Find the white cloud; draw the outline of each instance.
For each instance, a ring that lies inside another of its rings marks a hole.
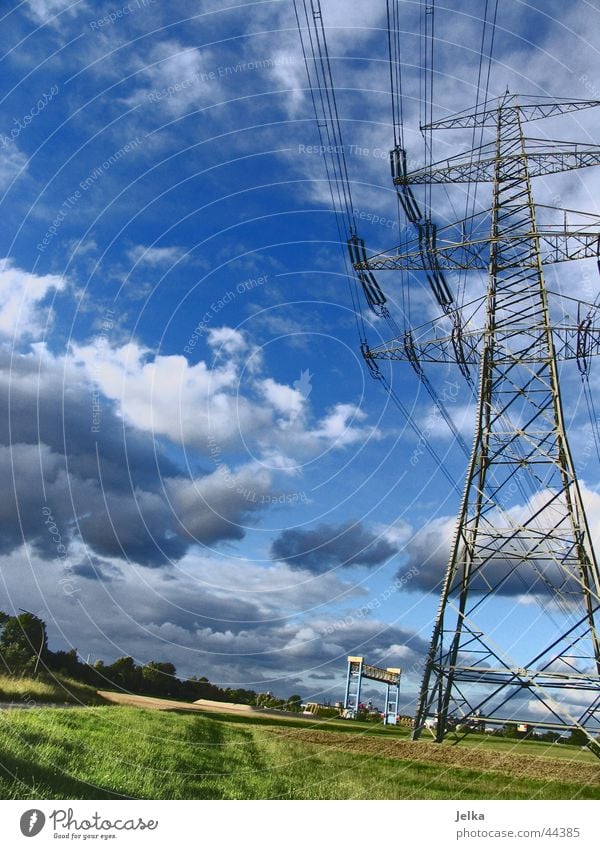
[[[278,382],[271,378],[267,378],[259,382],[259,388],[267,401],[277,412],[287,417],[294,418],[301,414],[305,411],[305,405],[306,399],[300,391],[289,386]]]
[[[207,341],[210,347],[214,350],[216,354],[235,355],[245,352],[249,347],[247,339],[242,332],[230,327],[223,326],[218,328],[209,328],[207,335]]]
[[[186,251],[184,248],[176,246],[164,247],[152,247],[141,245],[137,245],[128,250],[128,256],[131,262],[142,265],[148,265],[153,267],[160,266],[171,266],[185,257]]]
[[[273,74],[276,81],[289,93],[286,99],[286,109],[290,118],[296,117],[305,107],[305,101],[308,96],[303,90],[308,87],[305,65],[297,38],[295,34],[288,39],[287,49],[278,51],[273,56],[274,61]]]
[[[398,629],[374,620],[343,621],[330,638],[331,617],[314,609],[333,601],[359,599],[363,593],[334,575],[315,576],[280,565],[261,566],[249,560],[202,556],[191,552],[173,569],[140,569],[116,559],[90,557],[84,546],[73,544],[63,562],[43,560],[21,548],[9,556],[0,555],[0,565],[5,582],[0,608],[7,610],[25,605],[47,621],[51,649],[76,646],[82,654],[110,661],[120,655],[133,655],[139,663],[161,658],[175,663],[180,675],[204,674],[214,681],[235,680],[249,684],[268,676],[286,679],[332,662],[331,675],[344,671],[345,655],[357,644],[374,640],[374,651],[384,646],[405,643]]]
[[[246,515],[260,508],[264,497],[271,491],[272,483],[270,474],[264,469],[252,464],[233,470],[223,463],[214,473],[198,479],[165,479],[165,488],[169,502],[185,532],[194,539],[204,542],[222,539],[224,525],[230,525],[230,537],[235,538],[244,536],[244,530],[241,525]]]
[[[367,417],[365,412],[355,405],[344,403],[338,403],[333,408],[322,420],[314,435],[327,441],[331,441],[339,446],[351,444],[369,437],[375,433],[372,428],[355,427],[354,422],[364,421]]]
[[[61,275],[36,275],[16,267],[10,258],[0,259],[0,334],[8,338],[32,338],[42,333],[47,317],[47,312],[40,307],[41,303],[51,291],[62,291],[67,283]]]
[[[183,355],[151,355],[148,350],[133,342],[116,349],[101,345],[73,346],[74,359],[86,367],[88,374],[107,397],[119,403],[121,414],[129,423],[142,430],[165,436],[177,443],[208,451],[210,436],[215,435],[220,450],[239,443],[241,438],[251,439],[257,430],[268,425],[271,419],[270,411],[253,402],[237,391],[239,376],[237,362],[229,358],[212,367],[202,360],[192,366]],[[238,351],[243,351],[235,332],[224,344]]]
[[[27,4],[31,17],[40,22],[46,22],[59,13],[67,9],[74,14],[86,8],[86,0],[27,0]]]
[[[187,46],[180,41],[165,39],[155,46],[146,57],[137,61],[140,71],[139,78],[142,84],[128,100],[129,105],[145,103],[155,107],[173,117],[184,114],[194,109],[217,101],[220,89],[218,78],[213,78],[218,61],[209,50],[200,50]]]
[[[366,424],[367,414],[353,403],[337,403],[311,425],[307,386],[292,387],[258,373],[264,368],[258,347],[249,343],[246,335],[232,327],[210,329],[206,337],[209,347],[216,353],[212,365],[201,359],[193,365],[182,355],[155,355],[133,341],[116,349],[100,344],[72,347],[75,362],[84,366],[88,375],[108,398],[118,403],[121,415],[130,424],[142,430],[166,437],[178,444],[203,451],[215,461],[222,462],[222,451],[243,446],[264,468],[292,473],[300,471],[299,463],[333,449],[340,449],[383,436],[378,429]]]
[[[7,136],[0,135],[0,190],[4,191],[12,182],[19,172],[27,168],[28,158],[17,146],[15,142],[10,140]]]
[[[389,524],[385,525],[377,523],[374,526],[375,533],[386,540],[391,544],[399,548],[407,543],[411,537],[412,533],[412,528],[404,519],[400,518]]]

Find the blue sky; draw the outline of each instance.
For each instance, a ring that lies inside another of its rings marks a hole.
[[[405,668],[404,706],[412,700],[430,634],[466,460],[407,364],[385,371],[456,482],[454,490],[362,363],[343,261],[318,141],[292,5],[286,0],[235,5],[156,0],[121,2],[33,0],[3,6],[0,126],[0,193],[3,216],[0,290],[2,416],[0,538],[0,610],[31,609],[47,621],[53,648],[75,646],[83,657],[172,660],[182,675],[205,675],[215,682],[335,700],[342,696],[346,654],[364,654],[371,663]],[[323,6],[355,205],[368,248],[377,252],[395,245],[400,229],[386,155],[392,144],[384,3],[325,2]],[[600,12],[592,3],[501,2],[489,90],[583,98],[600,96],[597,36]],[[475,101],[482,3],[464,0],[437,6],[435,112],[446,115]],[[575,367],[563,369],[569,424],[595,535],[600,527],[599,476]],[[401,3],[408,155],[423,158],[418,100],[419,3]],[[596,211],[598,178],[589,171],[540,182],[540,202],[560,196],[560,206]],[[429,371],[470,446],[472,406],[452,368]],[[535,125],[535,136],[593,141],[599,118],[591,112]],[[578,286],[582,297],[595,298],[598,279],[594,262],[547,273],[554,288]],[[411,284],[415,317],[432,318],[436,310],[423,281],[414,275]],[[448,223],[462,198],[438,195],[438,222]],[[440,133],[436,156],[452,155],[466,139]],[[379,320],[365,312],[372,347],[389,337]],[[382,274],[381,283],[399,317],[399,282]],[[518,601],[499,600],[497,611],[518,609]],[[474,276],[467,284],[480,294],[484,282]]]

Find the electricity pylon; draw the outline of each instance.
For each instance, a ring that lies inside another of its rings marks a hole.
[[[574,323],[552,320],[543,265],[598,255],[600,217],[561,212],[560,223],[539,223],[548,208],[534,205],[532,178],[600,163],[600,147],[525,138],[523,123],[597,105],[600,101],[553,102],[545,98],[521,98],[507,93],[477,109],[433,122],[423,130],[495,127],[494,142],[411,173],[406,171],[404,150],[392,150],[394,182],[405,210],[417,229],[419,237],[400,254],[378,256],[353,264],[358,273],[385,269],[423,269],[444,311],[444,319],[428,333],[411,332],[365,354],[370,359],[457,363],[467,376],[476,365],[479,369],[476,427],[463,496],[420,692],[413,735],[417,740],[429,718],[433,720],[436,740],[441,743],[448,729],[482,720],[498,723],[521,721],[550,729],[586,731],[588,745],[600,755],[594,736],[600,731],[600,645],[597,624],[600,606],[600,576],[565,431],[557,366],[559,359],[576,359],[583,370],[592,354],[600,353],[600,331],[593,326],[593,313]],[[421,215],[410,184],[491,181],[494,187],[486,236],[467,237],[472,220],[439,230]],[[483,327],[465,325],[444,278],[445,269],[487,269],[488,278]]]

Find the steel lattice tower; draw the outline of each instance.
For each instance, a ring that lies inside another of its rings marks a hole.
[[[392,151],[394,180],[404,207],[418,230],[418,239],[401,254],[378,256],[353,263],[360,276],[379,269],[415,269],[427,272],[432,288],[445,291],[444,269],[486,269],[488,277],[484,326],[464,325],[459,308],[444,302],[444,320],[428,334],[408,332],[386,345],[366,352],[367,359],[457,363],[465,373],[479,366],[476,427],[460,511],[419,696],[413,737],[418,739],[427,720],[433,717],[438,743],[456,722],[483,719],[496,723],[519,720],[549,728],[585,730],[591,748],[600,753],[594,737],[600,730],[600,647],[597,627],[600,605],[600,577],[565,430],[557,366],[559,359],[577,359],[581,363],[600,351],[600,334],[589,317],[576,323],[552,322],[543,270],[544,264],[597,256],[600,220],[595,216],[561,214],[561,224],[543,224],[531,190],[533,177],[600,163],[600,147],[525,138],[523,123],[597,105],[599,101],[553,102],[545,98],[521,98],[508,94],[479,108],[432,123],[423,129],[495,127],[495,142],[411,173],[404,168],[404,150]],[[492,181],[491,227],[484,238],[467,238],[463,222],[439,231],[420,215],[410,184]],[[520,590],[522,602],[516,619],[513,600]]]

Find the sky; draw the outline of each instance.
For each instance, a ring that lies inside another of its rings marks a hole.
[[[0,468],[0,610],[28,609],[45,619],[52,649],[76,648],[83,660],[172,661],[180,676],[205,676],[217,684],[319,699],[342,699],[347,655],[364,655],[370,664],[404,669],[402,707],[412,709],[429,640],[464,478],[465,456],[408,364],[381,365],[423,436],[418,438],[362,361],[354,313],[291,1],[232,4],[189,1],[9,0],[1,12],[0,198],[3,221],[0,258]],[[403,235],[387,161],[392,138],[385,2],[322,2],[356,216],[369,251],[392,249]],[[498,13],[489,91],[577,98],[600,97],[599,3],[503,0]],[[436,3],[434,114],[443,116],[475,103],[484,4],[475,0]],[[569,432],[594,537],[600,542],[600,475],[576,367],[561,368]],[[419,120],[419,2],[402,0],[401,13],[406,148],[415,163],[424,157]],[[597,213],[598,178],[591,169],[536,182],[539,202]],[[474,407],[454,367],[436,366],[428,371],[469,447]],[[600,115],[592,110],[532,125],[536,137],[595,141]],[[599,280],[593,261],[549,268],[548,287],[594,300]],[[415,320],[432,319],[438,308],[417,273],[408,280]],[[382,273],[380,281],[397,321],[403,321],[400,280]],[[453,221],[464,195],[436,194],[439,225]],[[435,158],[454,155],[470,138],[439,132]],[[373,348],[390,334],[363,304],[369,342]],[[475,274],[464,284],[476,297],[485,285]],[[485,209],[490,190],[483,186],[477,200]],[[509,591],[504,603],[527,606]],[[440,469],[425,442],[444,460]]]

